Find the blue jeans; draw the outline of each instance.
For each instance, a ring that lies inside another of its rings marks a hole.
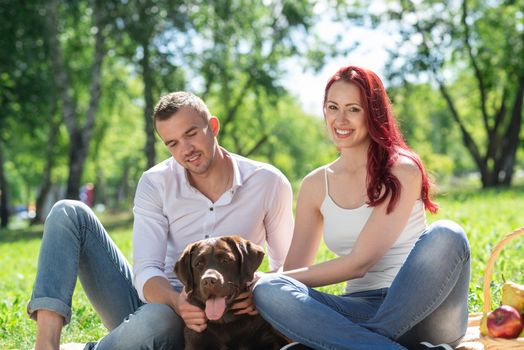
[[[139,298],[137,292],[132,284],[132,271],[128,263],[90,208],[79,201],[65,200],[56,203],[47,217],[38,262],[38,269],[31,299],[27,307],[30,316],[35,319],[35,312],[41,309],[51,310],[64,317],[66,324],[70,322],[72,297],[78,276],[91,303],[110,333],[97,343],[89,343],[85,348],[98,350],[111,349],[183,349],[183,321],[168,305],[143,303]]]
[[[423,341],[456,345],[465,334],[467,327],[468,309],[467,305],[470,269],[470,254],[468,241],[461,227],[450,221],[443,220],[430,225],[425,233],[417,242],[390,287],[338,296],[320,292],[286,276],[270,275],[262,277],[254,287],[254,299],[260,314],[283,334],[292,339],[315,349],[401,349],[410,348]]]

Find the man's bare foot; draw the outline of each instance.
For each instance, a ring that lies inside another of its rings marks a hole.
[[[37,311],[36,317],[37,319],[37,332],[35,346],[35,350],[59,350],[61,331],[64,324],[64,318],[60,315],[54,312],[47,310],[42,309]]]

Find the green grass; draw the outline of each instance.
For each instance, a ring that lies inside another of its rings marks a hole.
[[[428,215],[429,222],[444,218],[454,220],[463,226],[469,238],[472,252],[472,269],[469,299],[469,310],[473,312],[482,310],[482,285],[484,270],[492,248],[508,233],[514,229],[524,225],[524,186],[503,190],[454,190],[437,198],[441,208],[437,215]],[[0,231],[0,349],[31,349],[34,343],[35,323],[27,318],[25,309],[31,293],[32,284],[35,277],[38,252],[42,230],[42,226]],[[107,333],[90,305],[79,283],[73,301],[73,315],[71,324],[64,328],[62,342],[83,342],[95,340]],[[524,250],[524,236],[506,246],[496,264],[492,284],[493,306],[499,302],[499,291],[504,279],[524,284],[524,258],[522,254]],[[131,261],[131,222],[129,213],[102,215],[101,218],[112,237],[127,257]],[[344,287],[340,285],[321,288],[332,293],[340,293]],[[330,259],[331,255],[324,246],[317,260]]]

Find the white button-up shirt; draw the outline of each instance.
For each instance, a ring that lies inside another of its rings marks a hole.
[[[232,161],[234,175],[232,187],[227,191],[214,203],[189,183],[185,169],[172,158],[165,161],[144,172],[137,187],[134,202],[133,249],[134,269],[134,284],[140,297],[144,301],[143,287],[147,280],[156,276],[162,276],[170,280],[172,285],[180,285],[173,270],[176,262],[187,245],[201,239],[229,235],[239,235],[265,248],[268,254],[270,270],[274,270],[282,267],[290,245],[293,231],[292,190],[288,179],[275,167],[226,152]]]

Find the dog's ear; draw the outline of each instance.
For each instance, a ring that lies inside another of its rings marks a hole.
[[[193,252],[195,248],[196,244],[192,243],[185,248],[181,256],[175,265],[174,270],[178,278],[182,283],[185,287],[185,290],[188,296],[190,295],[194,288],[194,279],[192,266],[191,264]]]
[[[254,277],[254,274],[262,262],[265,254],[263,249],[259,246],[248,240],[242,238],[238,236],[232,236],[233,245],[235,246],[238,251],[240,258],[239,265],[240,263],[240,268],[241,280],[247,282],[251,282]]]

